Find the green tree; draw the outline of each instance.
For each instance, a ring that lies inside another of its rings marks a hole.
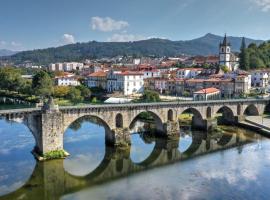
[[[91,100],[91,103],[95,104],[99,102],[98,101],[96,97],[92,97],[94,98]]]
[[[33,92],[37,95],[43,98],[46,97],[51,96],[53,93],[53,82],[51,78],[48,73],[42,70],[36,73],[33,78],[32,85]]]
[[[145,90],[141,98],[141,100],[148,102],[158,102],[160,101],[160,97],[158,92],[149,90]]]
[[[229,72],[229,68],[227,66],[223,65],[222,64],[221,68],[224,73],[225,73]]]
[[[83,97],[81,95],[81,91],[78,89],[74,87],[71,87],[68,94],[67,93],[67,97],[71,102],[76,103],[78,103],[82,101],[83,101]]]
[[[78,85],[80,86],[76,86],[76,89],[79,89],[81,92],[81,96],[84,98],[90,98],[91,94],[91,93],[90,89],[83,85]]]
[[[0,88],[6,90],[14,91],[19,92],[21,88],[22,88],[25,83],[23,78],[21,76],[21,71],[18,69],[11,67],[2,67],[4,68],[0,68]]]
[[[239,65],[240,69],[247,70],[249,69],[249,57],[248,52],[246,46],[245,38],[243,36],[241,47],[240,51],[241,50],[239,57],[240,55],[240,61]]]
[[[71,87],[65,86],[55,86],[54,89],[54,96],[59,98],[63,98],[67,96],[69,92],[70,88]]]

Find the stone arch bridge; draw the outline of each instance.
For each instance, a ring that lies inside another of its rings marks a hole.
[[[44,108],[5,110],[0,111],[0,117],[10,120],[16,120],[26,124],[34,136],[36,142],[35,151],[41,155],[54,151],[63,150],[63,136],[66,130],[72,123],[80,118],[87,116],[93,116],[98,118],[104,125],[106,132],[106,136],[105,140],[107,145],[126,146],[130,144],[130,126],[141,112],[147,112],[151,113],[155,121],[157,132],[161,135],[168,137],[173,137],[179,134],[179,128],[178,117],[181,113],[190,112],[193,114],[192,127],[208,130],[216,123],[215,113],[222,113],[222,122],[230,123],[234,123],[244,119],[244,115],[259,115],[263,114],[266,106],[269,102],[269,99],[240,99],[238,100],[199,101],[183,102],[142,103],[134,104],[100,105],[79,106],[67,107],[59,107],[52,104],[44,106]]]

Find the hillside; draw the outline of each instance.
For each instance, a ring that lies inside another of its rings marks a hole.
[[[3,56],[9,56],[13,55],[17,53],[16,51],[13,51],[5,49],[0,49],[0,57]]]
[[[207,34],[204,36],[196,39],[185,41],[173,41],[161,39],[154,39],[132,42],[98,42],[94,41],[86,43],[79,43],[67,45],[55,48],[42,49],[22,52],[16,54],[5,58],[15,63],[21,63],[25,61],[30,61],[36,64],[47,64],[56,62],[73,61],[80,61],[84,59],[91,58],[113,57],[120,55],[128,55],[145,56],[152,55],[161,57],[162,56],[173,56],[181,54],[196,55],[201,55],[218,54],[218,46],[223,37],[211,34]],[[239,51],[241,42],[241,37],[228,37],[234,51]],[[257,44],[263,42],[259,40],[246,39],[247,44],[253,42]]]

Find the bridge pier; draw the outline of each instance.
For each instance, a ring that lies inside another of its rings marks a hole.
[[[235,122],[238,123],[244,121],[245,121],[245,116],[243,115],[239,115],[235,117]]]
[[[111,133],[107,134],[106,132],[106,145],[120,147],[127,147],[131,145],[130,133],[130,129],[128,128],[118,128],[111,130]]]
[[[177,120],[175,121],[168,121],[164,124],[164,128],[166,136],[169,138],[179,138],[180,130],[180,126],[178,121]]]
[[[192,120],[192,128],[200,130],[210,131],[211,130],[217,126],[217,119],[215,118],[201,119],[197,117],[193,117]]]
[[[58,107],[53,104],[52,100],[49,100],[49,103],[44,106],[42,110],[41,114],[32,117],[32,121],[29,122],[31,127],[35,126],[35,129],[32,129],[32,131],[36,141],[36,145],[33,151],[34,156],[39,160],[54,159],[59,158],[63,158],[69,155],[68,153],[64,151],[63,146],[63,132],[64,134],[63,125],[63,114],[59,111]]]

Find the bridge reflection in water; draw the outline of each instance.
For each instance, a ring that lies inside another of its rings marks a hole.
[[[154,140],[155,144],[153,151],[145,160],[139,163],[134,163],[130,156],[130,149],[126,149],[106,147],[105,155],[102,161],[96,169],[87,175],[82,177],[72,175],[65,171],[63,162],[65,160],[56,160],[45,162],[37,162],[33,173],[25,185],[16,191],[1,197],[0,200],[4,199],[8,200],[19,199],[26,199],[30,200],[43,199],[60,199],[61,196],[73,193],[97,184],[100,184],[119,178],[156,167],[166,165],[209,153],[229,148],[238,147],[240,152],[243,145],[252,142],[257,139],[258,136],[252,133],[245,132],[230,134],[229,131],[210,134],[206,135],[205,133],[193,131],[191,135],[193,141],[186,151],[182,152],[179,146],[180,142],[179,138],[175,140],[157,139],[151,138]]]

